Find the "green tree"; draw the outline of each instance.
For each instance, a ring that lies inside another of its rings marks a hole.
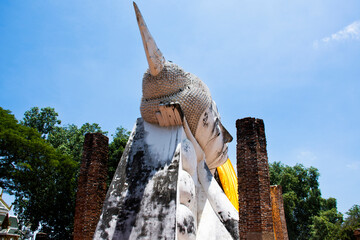
[[[57,125],[62,122],[58,118],[58,114],[54,108],[48,107],[39,109],[38,107],[34,107],[24,113],[24,118],[20,123],[25,126],[27,126],[36,129],[40,134],[41,132],[42,137],[48,140],[48,142],[63,153],[73,158],[76,162],[80,163],[81,159],[82,150],[84,139],[85,133],[101,133],[106,135],[107,133],[102,131],[100,126],[96,123],[91,124],[87,123],[83,124],[79,129],[75,124],[71,124],[61,127]]]
[[[46,138],[48,143],[52,145],[58,152],[70,159],[77,165],[73,170],[71,181],[73,185],[69,190],[69,194],[62,196],[64,202],[68,203],[67,208],[63,210],[59,216],[67,216],[63,219],[69,220],[65,223],[57,221],[53,221],[46,225],[42,224],[43,231],[49,234],[53,238],[63,239],[63,237],[58,238],[58,233],[65,233],[69,240],[73,230],[73,222],[75,207],[77,186],[77,182],[82,155],[83,145],[86,133],[94,133],[96,132],[106,134],[96,122],[92,124],[88,123],[83,124],[79,129],[75,124],[71,124],[61,127],[45,122],[49,120],[51,121],[58,115],[55,110],[50,113],[54,115],[53,117],[45,118],[38,118],[38,121],[34,121],[30,116],[22,122],[37,122],[41,126],[45,126],[52,125],[51,130],[47,131]],[[54,179],[60,179],[67,175],[54,175]],[[35,117],[37,115],[31,115]]]
[[[359,205],[355,205],[350,208],[348,212],[345,213],[348,215],[344,223],[345,225],[354,226],[355,228],[360,227],[360,207]]]
[[[109,145],[109,151],[108,172],[108,176],[107,185],[109,186],[110,183],[116,170],[117,166],[125,148],[130,134],[131,133],[122,127],[118,127],[116,130],[115,134],[111,136],[113,136],[113,140]]]
[[[94,132],[106,134],[97,123],[85,123],[79,128],[73,124],[62,126],[56,125],[61,123],[55,110],[49,107],[40,109],[35,107],[25,113],[20,125],[10,112],[1,108],[0,125],[0,185],[9,193],[15,195],[15,211],[24,225],[30,224],[33,231],[41,226],[41,230],[49,234],[51,239],[70,239],[73,231],[73,223],[78,174],[80,165],[85,134]],[[109,147],[109,166],[108,173],[110,182],[123,152],[130,133],[121,127],[116,130],[114,138]]]
[[[311,228],[311,238],[309,239],[316,240],[335,240],[340,239],[341,225],[343,221],[343,215],[337,211],[336,200],[335,198],[330,198],[328,199],[322,199],[321,210],[319,216],[313,216]]]
[[[58,115],[58,113],[56,113],[54,108],[49,107],[41,108],[41,110],[40,111],[38,107],[34,107],[24,113],[24,117],[22,122],[21,120],[22,125],[30,127],[36,129],[42,136],[44,138],[53,130],[56,125],[61,123],[61,121],[57,119]]]
[[[351,208],[350,208],[348,212],[346,212],[347,216],[342,226],[340,236],[342,240],[355,240],[354,234],[354,230],[360,228],[360,207],[359,205],[355,205]]]
[[[107,132],[102,131],[100,126],[96,123],[91,124],[89,123],[85,123],[79,128],[73,124],[67,125],[63,127],[55,127],[49,134],[47,139],[50,144],[63,153],[73,158],[77,163],[81,163],[83,145],[86,133],[98,133],[107,134]]]
[[[337,208],[337,200],[335,198],[331,198],[331,197],[327,199],[322,198],[321,201],[321,210],[324,211],[330,210],[335,208],[336,210]]]
[[[15,195],[15,210],[23,224],[31,224],[32,231],[40,227],[54,239],[70,239],[72,233],[78,170],[81,158],[84,135],[88,132],[102,132],[99,125],[86,123],[78,129],[74,124],[63,127],[55,126],[62,121],[56,119],[58,115],[53,108],[42,108],[39,112],[39,108],[35,107],[25,113],[23,120],[20,125],[9,111],[1,109],[0,148],[0,185],[8,192]]]
[[[309,239],[311,236],[311,225],[314,217],[319,215],[321,208],[321,194],[318,181],[319,173],[317,169],[313,167],[307,168],[300,164],[297,164],[293,167],[288,166],[279,162],[270,163],[270,182],[274,185],[281,185],[283,190],[284,208],[288,231],[289,237],[291,239]]]
[[[0,108],[0,186],[7,192],[15,195],[15,211],[24,226],[30,224],[33,231],[40,225],[47,229],[51,237],[58,239],[70,239],[71,235],[71,226],[68,225],[73,221],[74,200],[75,194],[74,190],[76,185],[75,177],[78,164],[69,157],[62,154],[43,139],[38,131],[32,128],[19,124],[13,115],[7,110]]]

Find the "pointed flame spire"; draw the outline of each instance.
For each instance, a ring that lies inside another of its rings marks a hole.
[[[143,43],[151,75],[154,76],[158,75],[164,67],[165,59],[160,51],[157,46],[148,29],[139,9],[135,2],[133,2],[134,7],[138,24]]]

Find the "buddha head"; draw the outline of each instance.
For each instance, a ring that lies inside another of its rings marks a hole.
[[[220,116],[216,105],[212,98],[208,88],[198,77],[191,73],[186,72],[180,67],[172,62],[166,61],[151,35],[135,2],[134,6],[139,27],[142,38],[145,51],[149,66],[143,77],[142,92],[143,94],[140,109],[142,118],[149,123],[159,124],[156,114],[159,110],[159,106],[175,102],[179,103],[191,132],[204,152],[206,158],[206,162],[211,170],[223,164],[227,159],[227,143],[232,141],[232,137],[226,129],[222,126]]]

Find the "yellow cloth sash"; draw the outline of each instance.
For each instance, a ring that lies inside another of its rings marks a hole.
[[[224,191],[226,195],[237,211],[239,211],[238,194],[238,180],[234,169],[232,164],[231,163],[230,159],[228,159],[224,164],[219,167],[217,167],[218,174],[223,187]]]

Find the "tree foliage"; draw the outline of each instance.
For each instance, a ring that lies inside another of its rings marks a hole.
[[[42,136],[44,138],[54,129],[56,125],[61,123],[61,121],[57,119],[58,115],[58,113],[56,113],[54,108],[49,107],[41,108],[41,110],[40,111],[38,107],[34,107],[24,113],[24,117],[22,122],[21,120],[22,125],[30,127],[36,129]]]
[[[281,185],[283,190],[284,208],[288,231],[289,237],[291,239],[309,239],[311,235],[311,230],[310,226],[312,223],[312,216],[316,216],[319,215],[321,207],[321,194],[318,181],[319,173],[317,169],[313,167],[307,168],[300,164],[297,164],[293,167],[288,166],[279,162],[270,163],[270,181],[272,185]]]
[[[75,178],[76,169],[78,169],[78,164],[69,157],[62,154],[42,138],[40,133],[35,129],[19,124],[13,115],[8,111],[0,108],[0,186],[10,193],[15,195],[15,211],[24,225],[30,224],[33,231],[41,224],[45,228],[49,228],[51,236],[60,239],[69,239],[71,232],[69,222],[72,222],[73,215],[66,213],[71,213],[74,208],[74,202],[68,199],[74,199],[74,190],[76,185]]]
[[[62,122],[58,119],[58,115],[52,107],[40,108],[35,107],[24,113],[24,119],[19,123],[9,111],[0,108],[0,187],[4,188],[6,192],[15,195],[14,209],[23,225],[31,225],[32,230],[40,228],[53,239],[72,239],[77,180],[85,135],[90,132],[99,132],[105,134],[97,123],[85,123],[80,128],[73,124],[62,126],[58,126]],[[109,169],[110,175],[114,173],[118,161],[126,144],[129,133],[124,128],[118,128],[113,141],[110,145],[110,160]]]
[[[360,207],[359,205],[355,205],[351,208],[350,208],[348,212],[346,212],[347,216],[342,226],[342,228],[340,234],[340,239],[345,240],[355,240],[354,231],[359,228],[360,228]]]
[[[318,170],[313,167],[305,168],[302,164],[297,164],[293,167],[285,165],[279,162],[270,163],[269,173],[270,171],[270,182],[274,185],[281,185],[283,190],[284,208],[289,239],[299,239],[323,240],[354,239],[354,230],[360,227],[360,209],[359,205],[355,205],[346,213],[348,216],[344,222],[342,213],[338,212],[337,207],[337,202],[335,198],[331,198],[325,199],[321,197],[318,180],[319,174]]]
[[[331,240],[335,240],[340,239],[340,233],[343,220],[343,215],[337,211],[336,203],[336,199],[332,198],[327,199],[329,200],[323,200],[322,210],[318,216],[312,216],[311,235],[310,239],[315,240],[325,240],[323,239]],[[333,204],[335,201],[335,205]]]
[[[102,131],[100,126],[96,123],[91,124],[85,123],[79,128],[73,124],[67,125],[63,127],[55,127],[49,134],[47,139],[50,144],[54,147],[59,150],[64,154],[74,158],[72,159],[78,163],[81,163],[83,145],[86,133],[101,133],[106,134],[106,132]]]
[[[359,205],[355,205],[351,208],[350,208],[348,212],[345,213],[348,215],[348,216],[345,221],[345,225],[350,226],[354,226],[356,228],[360,227],[360,207]]]

